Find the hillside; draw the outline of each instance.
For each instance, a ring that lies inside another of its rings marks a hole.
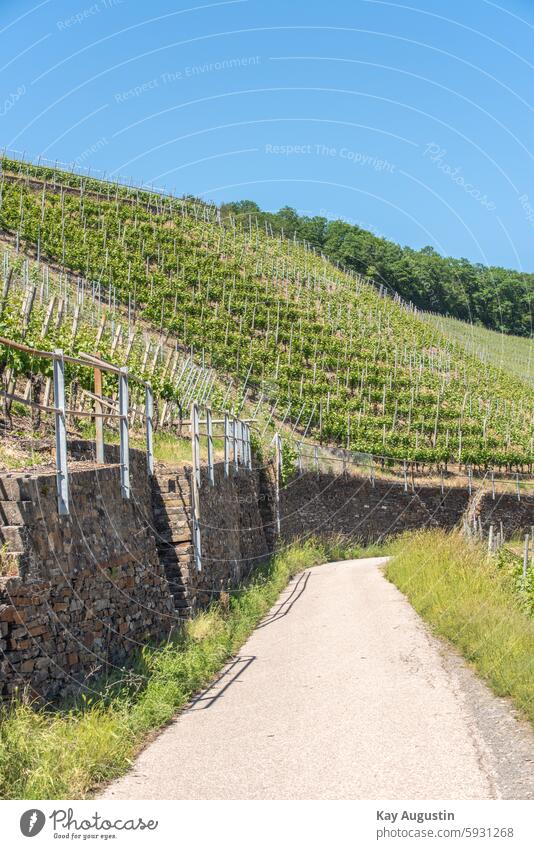
[[[460,343],[468,352],[489,363],[520,378],[534,387],[534,339],[503,333],[448,317],[432,314],[428,314],[428,320],[436,326],[446,336]]]
[[[211,396],[214,407],[225,403],[223,387],[232,380],[264,404],[278,423],[291,422],[296,432],[357,451],[427,462],[493,463],[498,466],[530,464],[533,454],[533,390],[527,383],[486,363],[390,297],[384,297],[360,276],[340,270],[327,259],[294,241],[270,235],[249,222],[221,221],[218,209],[192,200],[162,196],[4,159],[1,178],[0,228],[12,238],[19,255],[32,253],[87,281],[94,297],[122,304],[122,309],[178,339],[183,351],[189,349],[196,362],[216,371],[219,378]],[[23,331],[20,304],[8,298],[0,324],[0,334],[19,339]],[[184,401],[183,390],[172,381],[161,390]],[[82,340],[86,349],[95,350],[97,327]],[[59,343],[47,333],[48,348]],[[43,322],[36,312],[35,334]],[[142,357],[135,367],[143,373]]]
[[[506,333],[516,334],[530,338],[532,334],[532,302],[534,295],[534,275],[506,268],[486,266],[463,258],[443,257],[430,246],[417,250],[402,246],[355,225],[339,220],[328,220],[322,217],[299,216],[293,208],[285,207],[275,213],[262,211],[252,200],[223,205],[222,212],[247,222],[251,218],[272,234],[284,233],[288,238],[296,238],[325,253],[329,258],[358,273],[375,279],[390,292],[396,293],[422,310],[433,311]]]

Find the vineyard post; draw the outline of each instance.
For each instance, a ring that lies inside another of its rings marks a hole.
[[[252,459],[251,438],[251,434],[250,425],[245,425],[246,429],[247,451],[247,466],[249,471],[252,471]]]
[[[228,479],[229,473],[229,466],[230,444],[230,438],[229,415],[226,411],[224,414],[224,477]]]
[[[65,381],[63,352],[60,348],[55,350],[53,373],[54,389],[55,423],[57,481],[58,511],[60,515],[69,515],[69,489],[67,459],[67,440],[65,406]]]
[[[519,502],[521,498],[520,493],[519,475],[520,474],[516,473],[516,485],[517,499]]]
[[[231,422],[232,450],[232,457],[234,470],[237,471],[239,462],[238,454],[237,431],[237,421],[234,415]]]
[[[526,581],[527,575],[529,556],[529,533],[525,534],[524,543],[523,565],[522,576],[524,581]]]
[[[239,463],[243,466],[245,465],[244,444],[244,425],[241,419],[237,418],[238,436],[238,455]]]
[[[146,435],[147,470],[149,477],[153,477],[154,469],[153,440],[153,393],[151,385],[148,381],[145,385],[145,413]]]
[[[122,497],[126,499],[130,498],[129,440],[128,421],[128,371],[127,367],[121,367],[119,377],[119,397],[120,457],[120,465],[121,487]]]
[[[101,402],[102,392],[102,374],[101,369],[94,367],[94,389],[95,399],[94,403],[95,409],[95,438],[96,462],[100,464],[104,464],[104,423],[102,415],[103,413],[103,406]]]
[[[214,477],[213,446],[213,436],[212,413],[210,407],[206,407],[206,419],[207,441],[207,455],[208,475],[209,485],[213,487],[215,482]]]
[[[492,493],[492,500],[495,500],[495,484],[494,471],[493,469],[491,473]]]
[[[491,554],[493,550],[494,534],[494,528],[493,524],[490,524],[488,536],[488,554]]]

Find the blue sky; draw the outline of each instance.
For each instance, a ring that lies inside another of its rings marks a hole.
[[[125,0],[39,0],[2,0],[0,7],[1,80],[0,107],[0,146],[80,167],[217,201],[248,198],[271,210],[287,204],[306,214],[343,218],[400,243],[420,247],[430,244],[443,253],[534,272],[534,155],[529,142],[534,136],[534,55],[534,2],[530,0],[448,0],[409,0],[405,3],[370,0],[333,0],[329,3],[277,0],[241,0],[213,3],[200,0],[154,0],[149,4]]]

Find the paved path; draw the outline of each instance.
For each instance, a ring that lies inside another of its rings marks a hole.
[[[102,798],[143,799],[398,799],[417,798],[452,799],[527,798],[534,797],[534,737],[529,727],[517,720],[506,701],[495,698],[452,651],[433,638],[406,600],[382,575],[380,558],[329,564],[308,570],[294,580],[218,681],[204,692],[142,752],[131,772],[108,787]]]

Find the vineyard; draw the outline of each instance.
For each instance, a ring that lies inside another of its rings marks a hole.
[[[2,269],[3,290],[0,335],[41,347],[97,352],[111,362],[126,362],[133,373],[151,381],[160,400],[160,420],[178,419],[194,392],[221,409],[250,400],[268,422],[288,425],[300,437],[389,458],[413,460],[426,464],[464,464],[532,470],[534,394],[531,383],[494,365],[437,322],[426,319],[395,298],[388,297],[366,279],[338,267],[307,246],[260,228],[252,221],[221,220],[218,208],[187,198],[182,200],[3,158],[0,180],[0,227],[9,243]],[[34,382],[34,391],[46,392],[47,373],[25,355],[5,354],[2,359],[4,384],[22,376]],[[75,392],[92,390],[74,369],[67,377]]]
[[[479,325],[474,325],[452,318],[429,313],[428,320],[435,324],[446,336],[459,342],[470,353],[518,377],[534,387],[534,343],[532,339],[498,332]]]

